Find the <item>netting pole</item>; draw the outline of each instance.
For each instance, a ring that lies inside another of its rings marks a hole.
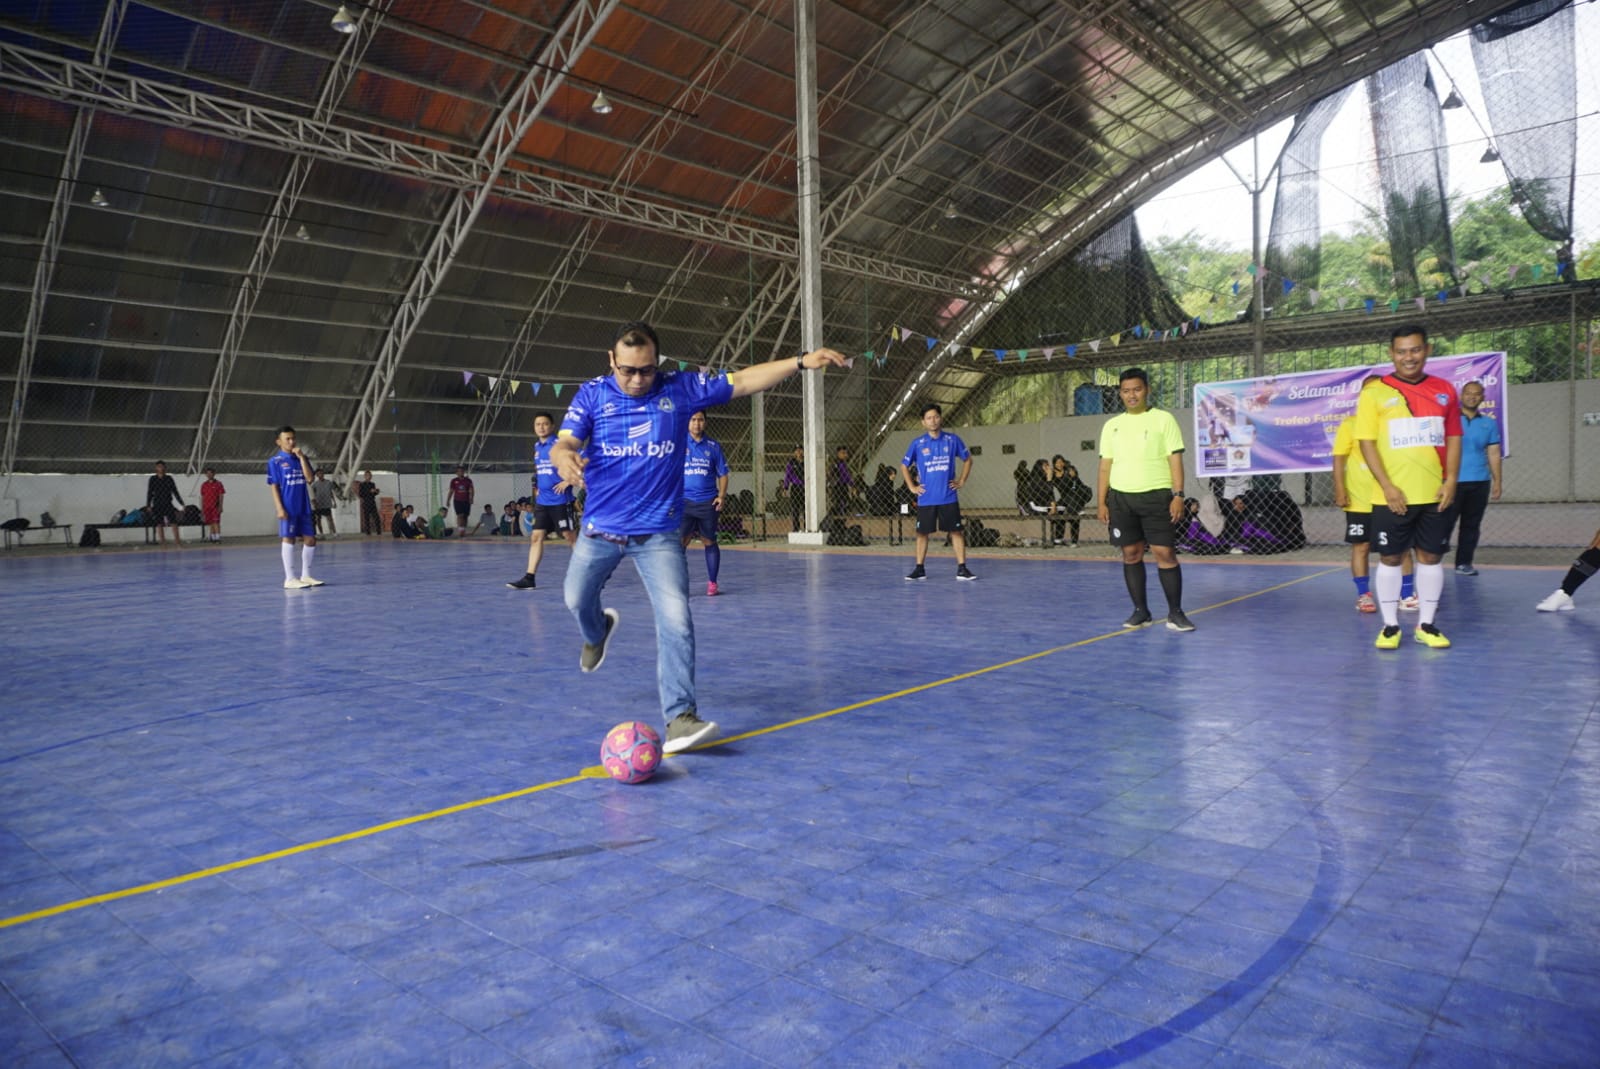
[[[798,288],[802,352],[814,350],[821,345],[822,323],[820,263],[821,248],[819,136],[817,114],[816,0],[795,0],[797,155],[799,270]],[[826,439],[820,371],[801,372],[805,463],[806,532],[819,531],[824,507],[824,471],[822,451]]]
[[[1261,210],[1261,194],[1265,184],[1260,177],[1259,135],[1252,135],[1252,181],[1250,185],[1252,233],[1252,261],[1255,267],[1252,284],[1253,293],[1252,366],[1252,376],[1259,377],[1265,374],[1264,363],[1264,303],[1265,287],[1263,281],[1265,273],[1262,261]]]
[[[1578,436],[1577,367],[1578,326],[1577,321],[1577,289],[1569,286],[1569,372],[1568,395],[1569,417],[1568,502],[1577,501],[1576,489],[1579,441]]]

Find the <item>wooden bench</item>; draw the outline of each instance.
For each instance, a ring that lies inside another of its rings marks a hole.
[[[11,548],[13,535],[19,547],[23,542],[25,533],[42,531],[47,532],[62,531],[66,544],[71,545],[72,541],[71,531],[73,524],[58,524],[31,526],[22,530],[3,529],[5,549]]]
[[[114,530],[142,530],[144,534],[144,540],[146,544],[155,544],[157,540],[156,535],[156,525],[139,523],[131,524],[118,522],[116,523],[95,523],[82,525],[84,530],[95,530],[99,531]],[[196,521],[191,523],[181,522],[176,526],[188,526],[204,528],[206,525],[201,521]]]

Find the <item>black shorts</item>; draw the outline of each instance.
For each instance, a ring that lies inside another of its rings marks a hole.
[[[554,505],[545,505],[535,504],[533,510],[532,531],[540,531],[563,534],[569,531],[575,531],[570,504]]]
[[[717,537],[718,513],[712,500],[701,502],[685,501],[679,533],[681,539],[687,540],[696,536],[708,543],[715,542]]]
[[[964,530],[958,501],[929,506],[918,505],[917,510],[916,533],[922,535],[930,534],[936,531],[955,533]]]
[[[170,523],[176,526],[180,521],[175,506],[153,507],[144,511],[147,524],[160,524],[164,522]]]
[[[332,509],[330,508],[317,508],[313,510],[313,517],[322,517],[326,518],[331,517]]]
[[[1108,490],[1106,499],[1108,510],[1108,528],[1111,544],[1120,548],[1148,542],[1151,546],[1172,547],[1175,543],[1175,530],[1170,511],[1174,496],[1169,488],[1131,493]]]
[[[1381,555],[1399,555],[1411,549],[1433,554],[1443,554],[1456,517],[1454,505],[1441,511],[1435,502],[1420,505],[1408,504],[1405,516],[1397,515],[1385,505],[1374,505],[1368,530],[1371,547]]]
[[[1345,511],[1346,529],[1344,543],[1352,545],[1364,544],[1369,543],[1372,512],[1359,512]]]
[[[472,503],[469,499],[465,501],[457,499],[453,502],[456,515],[464,520],[471,515]]]

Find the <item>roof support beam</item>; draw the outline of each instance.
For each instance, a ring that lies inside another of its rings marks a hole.
[[[192,478],[200,472],[220,417],[221,408],[249,321],[315,161],[315,156],[294,155],[258,238],[252,258],[240,282],[186,466],[186,475]],[[355,28],[334,60],[324,80],[312,118],[325,123],[335,116],[336,108],[359,69],[360,61],[393,0],[373,0],[358,13]]]
[[[576,0],[489,128],[477,154],[478,184],[457,192],[396,310],[390,329],[380,345],[375,363],[338,456],[335,471],[351,472],[357,469],[372,438],[383,401],[390,395],[395,372],[409,342],[486,201],[494,192],[501,172],[528,131],[620,0]]]
[[[45,306],[54,276],[61,244],[94,114],[91,109],[80,107],[76,112],[66,147],[50,213],[41,242],[40,254],[34,274],[28,311],[25,321],[11,404],[8,409],[4,445],[0,452],[0,473],[13,474],[34,358]],[[110,0],[102,19],[92,64],[94,69],[104,71],[125,14],[128,0]]]
[[[99,71],[87,63],[0,41],[0,85],[32,94],[136,116],[149,121],[201,131],[242,142],[463,189],[483,187],[485,166],[481,160],[455,152],[315,121],[308,118],[113,71]],[[524,170],[506,169],[497,174],[492,193],[501,197],[775,258],[798,260],[798,242],[792,231],[777,230]],[[979,286],[940,267],[882,258],[864,249],[825,248],[823,267],[941,294],[977,295]]]

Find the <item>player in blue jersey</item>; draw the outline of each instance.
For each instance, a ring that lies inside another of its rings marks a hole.
[[[684,373],[659,370],[660,345],[653,327],[637,321],[619,327],[608,353],[612,373],[583,383],[572,398],[552,452],[558,473],[573,487],[586,487],[586,507],[564,583],[565,603],[576,618],[584,642],[579,665],[585,673],[599,669],[620,618],[616,610],[601,607],[601,591],[622,559],[631,558],[652,602],[658,645],[657,679],[666,731],[663,752],[676,753],[713,737],[718,725],[699,716],[696,708],[694,630],[689,608],[686,558],[679,532],[683,513],[684,461],[690,415],[698,410],[769,389],[801,370],[844,365],[844,355],[827,348],[742,369],[731,374]]]
[[[911,443],[901,461],[901,472],[906,485],[917,500],[915,567],[905,578],[909,581],[926,580],[924,564],[931,534],[936,529],[949,533],[958,564],[956,578],[962,582],[978,578],[967,568],[966,545],[957,493],[969,476],[972,466],[971,452],[958,436],[942,430],[942,410],[938,404],[928,404],[923,407],[922,422],[926,432]],[[957,460],[962,462],[960,475],[953,475]]]
[[[313,477],[310,466],[296,442],[296,432],[292,426],[280,427],[276,437],[278,451],[267,461],[267,480],[279,522],[285,589],[299,589],[324,585],[322,581],[312,577],[311,570],[316,541],[309,485]],[[295,574],[294,551],[296,539],[303,539],[299,575]]]
[[[547,534],[558,534],[571,546],[577,539],[572,507],[574,495],[568,482],[562,479],[551,457],[551,451],[556,443],[554,418],[546,412],[535,415],[533,424],[536,441],[534,449],[535,473],[535,493],[527,568],[523,577],[505,585],[514,589],[534,589],[537,569],[542,559],[544,541]]]
[[[691,540],[698,537],[704,547],[708,578],[707,597],[719,595],[717,579],[720,565],[720,549],[717,539],[719,513],[724,506],[729,470],[719,442],[705,437],[706,418],[703,410],[691,413],[688,425],[689,436],[684,455],[684,509],[680,529],[680,536],[686,549]]]

